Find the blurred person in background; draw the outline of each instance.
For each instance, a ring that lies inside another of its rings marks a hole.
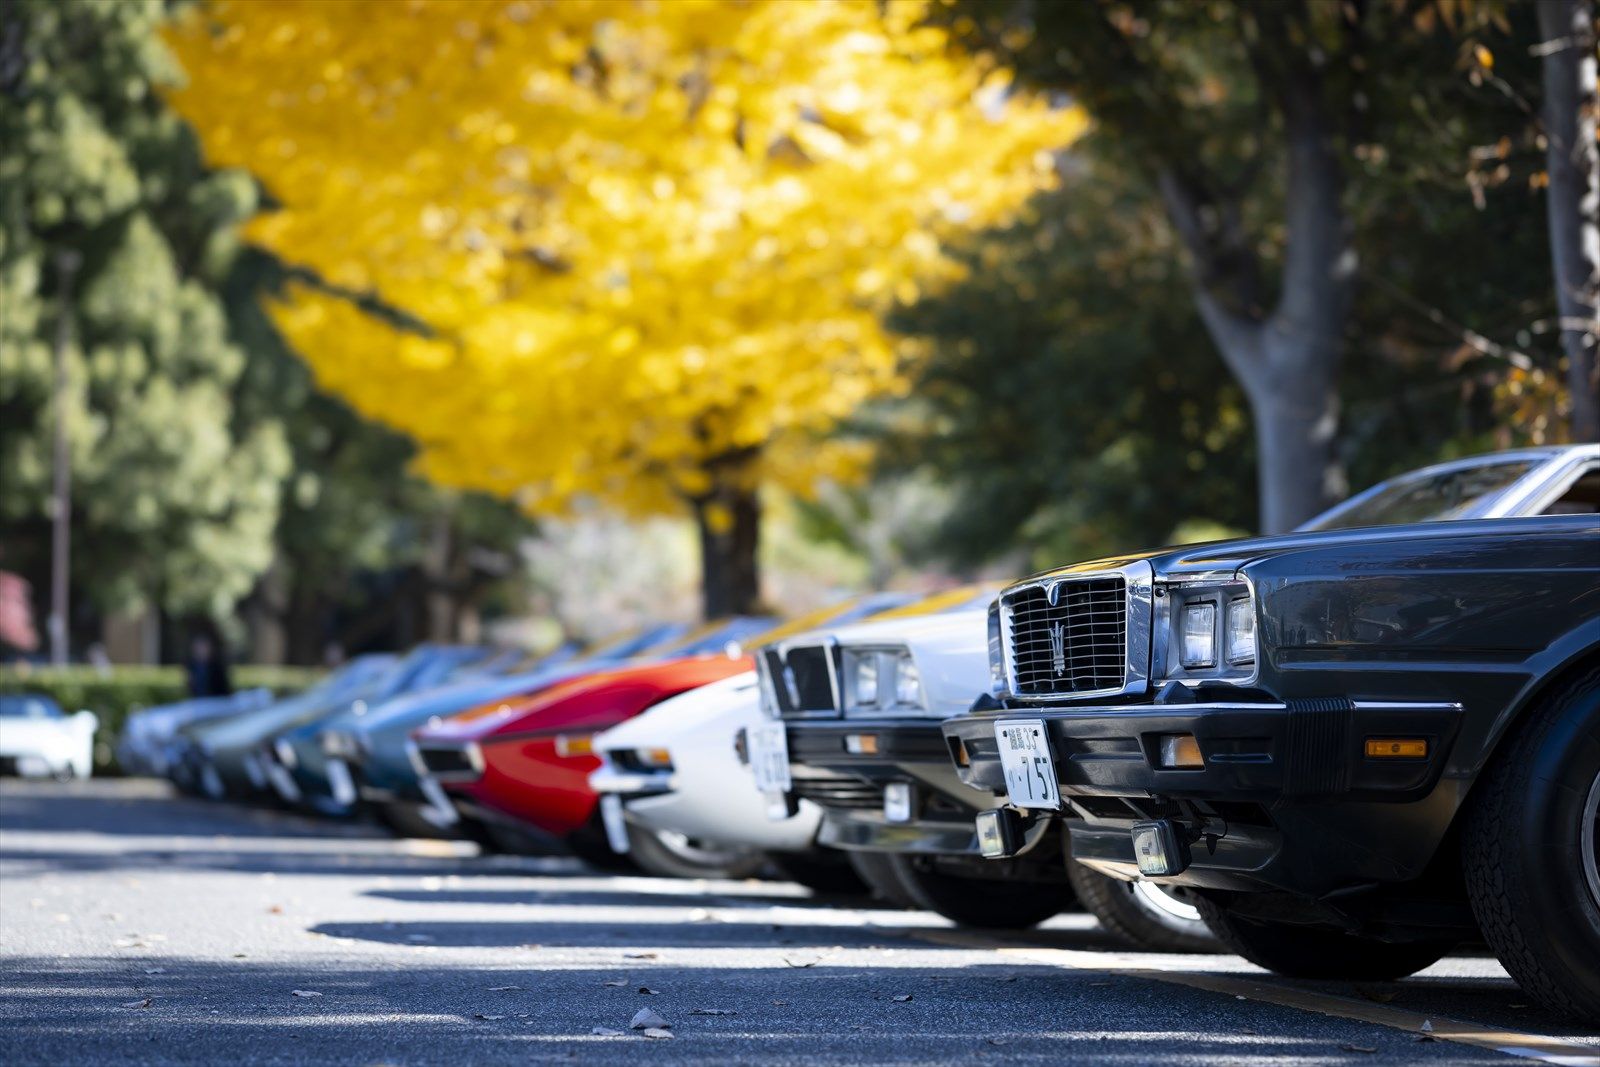
[[[185,669],[189,693],[192,698],[227,696],[233,692],[226,656],[220,645],[207,633],[198,633],[191,638],[189,655],[185,663]]]

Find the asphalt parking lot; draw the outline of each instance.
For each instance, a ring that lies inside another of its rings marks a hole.
[[[1507,1063],[1510,1055],[1549,1063],[1600,1064],[1600,1040],[1531,1008],[1491,958],[1465,953],[1405,982],[1372,986],[1300,983],[1270,977],[1232,957],[1147,955],[1112,951],[1089,918],[1067,915],[1024,937],[961,932],[933,916],[819,901],[788,883],[675,881],[599,873],[562,858],[479,857],[470,845],[389,839],[372,830],[175,797],[163,784],[123,781],[68,785],[0,783],[0,1063],[21,1064],[805,1063],[1192,1064]],[[631,1025],[644,1008],[661,1018],[649,1035]]]

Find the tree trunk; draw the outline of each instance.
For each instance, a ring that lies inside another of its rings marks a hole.
[[[1268,336],[1263,346],[1269,351],[1265,371],[1250,370],[1241,376],[1252,411],[1257,454],[1260,530],[1270,534],[1287,532],[1343,499],[1346,489],[1342,463],[1338,451],[1339,403],[1336,353],[1329,353],[1311,337]]]
[[[760,504],[757,491],[752,487],[723,486],[692,501],[701,547],[703,617],[708,620],[739,614],[754,614],[760,612],[760,585],[758,556],[760,524]]]
[[[1600,362],[1597,358],[1597,297],[1600,293],[1600,157],[1596,143],[1596,66],[1593,3],[1589,0],[1540,0],[1537,10],[1543,46],[1543,122],[1547,143],[1548,196],[1547,215],[1562,341],[1568,362],[1572,440],[1600,442]]]

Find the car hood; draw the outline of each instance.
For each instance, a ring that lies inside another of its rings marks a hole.
[[[1555,516],[1538,518],[1525,517],[1477,520],[1456,520],[1323,531],[1312,531],[1183,545],[1080,562],[1034,574],[1022,582],[1113,569],[1143,560],[1151,563],[1158,576],[1236,570],[1258,560],[1308,549],[1322,550],[1344,546],[1390,542],[1495,535],[1513,531],[1534,535],[1551,529],[1571,532],[1575,526],[1600,528],[1594,516]]]
[[[85,731],[73,720],[33,720],[20,718],[0,720],[0,751],[13,752],[31,750],[38,746],[55,746],[80,735]]]
[[[516,731],[577,727],[595,719],[632,717],[615,713],[654,703],[662,697],[750,670],[749,658],[730,659],[717,653],[634,665],[581,674],[530,696],[508,701],[490,701],[438,723],[424,726],[414,736],[434,742],[481,740],[492,734]]]
[[[596,736],[593,747],[597,750],[668,747],[676,740],[702,731],[709,726],[726,721],[729,715],[749,710],[759,713],[759,689],[756,672],[746,671],[676,696]]]
[[[327,726],[344,729],[365,736],[394,733],[405,734],[436,716],[450,716],[484,704],[530,695],[563,681],[592,671],[595,667],[572,663],[509,676],[478,677],[394,699],[362,716],[341,716],[339,721]]]

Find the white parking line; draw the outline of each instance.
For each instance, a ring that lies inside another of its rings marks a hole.
[[[1191,972],[1180,963],[1160,964],[1138,954],[1097,952],[1009,945],[979,934],[947,929],[906,930],[910,937],[952,947],[989,949],[1000,955],[1069,969],[1103,971],[1181,985],[1392,1028],[1414,1035],[1461,1044],[1562,1067],[1600,1067],[1600,1055],[1595,1049],[1548,1036],[1493,1028],[1458,1020],[1415,1013],[1406,1009],[1286,986],[1247,977]]]

